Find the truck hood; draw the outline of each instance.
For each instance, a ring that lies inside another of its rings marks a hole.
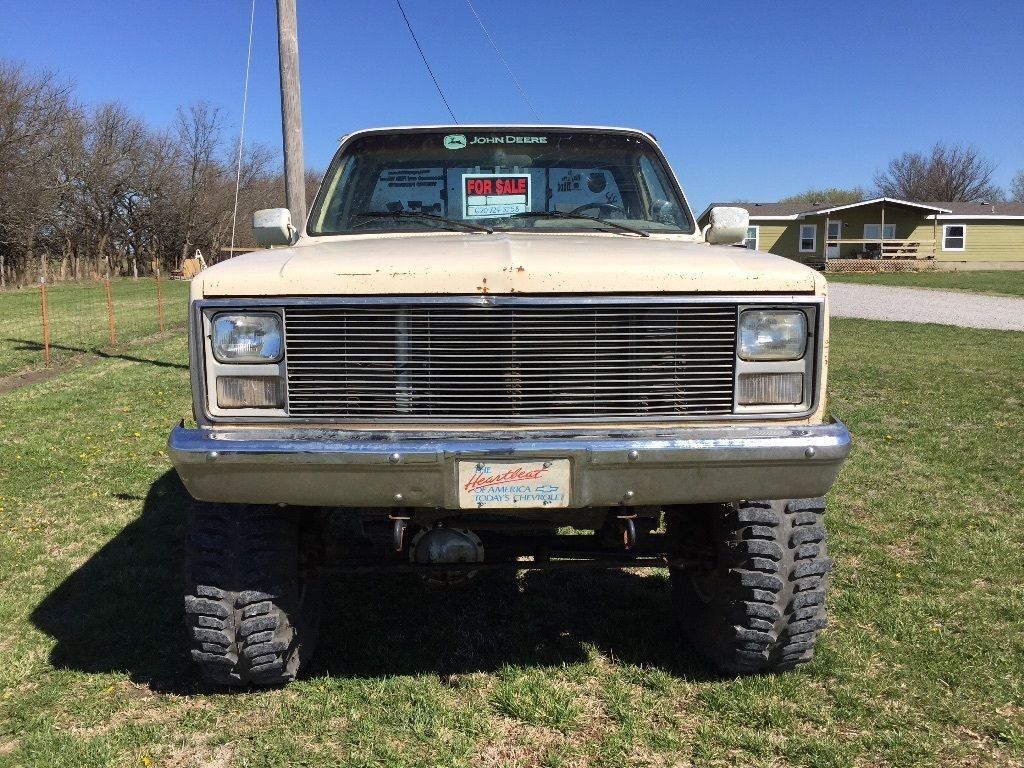
[[[245,296],[474,294],[553,293],[822,293],[826,281],[816,271],[786,258],[732,246],[711,246],[697,242],[603,234],[429,234],[301,240],[295,247],[254,252],[211,267],[193,278],[192,298]]]

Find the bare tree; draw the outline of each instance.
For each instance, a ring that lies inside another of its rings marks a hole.
[[[244,239],[241,235],[251,230],[251,212],[262,206],[253,206],[258,196],[257,192],[263,180],[273,178],[272,165],[274,153],[262,144],[249,144],[243,153],[240,169],[234,164],[238,162],[237,156],[223,162],[221,174],[211,189],[208,210],[217,214],[204,234],[212,261],[218,260],[221,249],[230,246],[236,177],[239,185],[238,214],[235,243],[242,244]],[[283,200],[283,187],[276,199]],[[237,147],[237,139],[233,144]]]
[[[122,274],[128,255],[124,247],[127,233],[125,218],[130,202],[140,189],[148,137],[145,125],[118,103],[100,105],[89,116],[79,165],[76,170],[77,210],[79,225],[88,233],[91,249],[95,257],[95,274]]]
[[[0,285],[5,285],[9,276],[21,284],[25,281],[40,238],[64,191],[66,181],[57,171],[61,157],[67,152],[71,124],[77,115],[77,107],[71,97],[71,85],[57,81],[55,73],[28,74],[20,64],[0,61]],[[39,265],[45,275],[45,260]]]
[[[224,119],[218,107],[201,102],[179,110],[177,121],[169,132],[155,131],[117,102],[84,109],[76,103],[71,87],[49,72],[31,73],[19,64],[0,61],[0,286],[9,281],[23,284],[40,276],[77,279],[94,275],[138,275],[175,267],[198,246],[214,260],[230,240],[235,197],[237,145],[224,140]],[[243,155],[238,194],[238,245],[253,245],[249,223],[253,210],[284,205],[284,182],[276,154],[262,145],[250,145]],[[307,195],[311,197],[319,176],[311,170],[307,174]]]
[[[1024,202],[1024,170],[1020,170],[1016,174],[1013,179],[1011,186],[1011,200],[1018,202]]]
[[[954,145],[948,146],[937,142],[928,155],[918,152],[906,152],[890,161],[886,170],[877,174],[874,180],[880,194],[915,201],[963,201],[970,202],[1000,200],[1003,192],[992,181],[995,166],[971,146]]]
[[[186,258],[198,239],[203,239],[211,224],[205,213],[206,204],[221,171],[217,161],[218,156],[224,153],[225,147],[222,137],[223,123],[219,108],[204,102],[199,102],[189,106],[187,110],[179,108],[175,127],[183,172],[185,228],[181,251],[181,259]]]

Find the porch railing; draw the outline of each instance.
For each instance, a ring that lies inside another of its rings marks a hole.
[[[873,258],[902,259],[935,259],[937,240],[883,238],[867,239],[847,239],[826,239],[825,248],[826,257],[830,259],[845,258],[854,258],[869,259]],[[828,255],[829,248],[839,246],[840,254],[836,256]],[[846,245],[858,245],[863,246],[852,253],[847,249],[842,248]]]

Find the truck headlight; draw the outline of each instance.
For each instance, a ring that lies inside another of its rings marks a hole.
[[[217,361],[224,363],[266,363],[279,361],[282,356],[282,329],[280,316],[272,313],[224,313],[214,316],[212,323],[212,346],[213,354]]]
[[[792,310],[747,310],[740,315],[738,333],[738,354],[741,359],[749,361],[778,361],[797,360],[803,357],[807,343],[807,318],[805,312]]]

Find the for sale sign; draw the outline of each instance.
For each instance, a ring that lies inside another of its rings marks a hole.
[[[509,216],[530,210],[531,201],[530,174],[463,174],[463,219]]]

